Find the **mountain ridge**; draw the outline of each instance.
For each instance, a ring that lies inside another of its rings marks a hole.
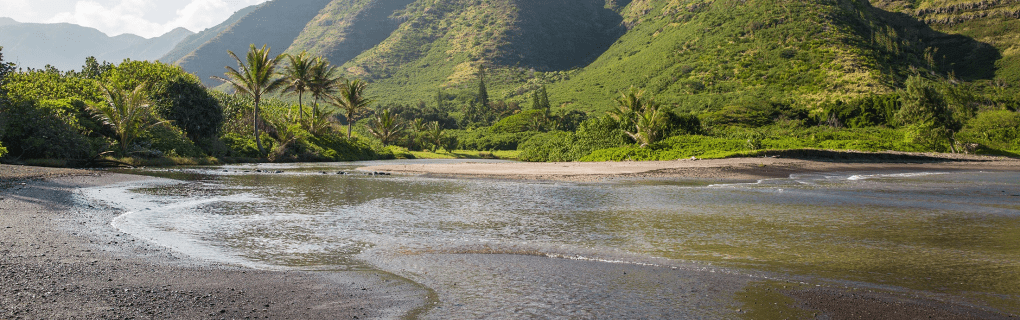
[[[757,0],[403,0],[303,0],[315,4],[300,10],[302,14],[272,22],[288,31],[271,36],[241,24],[257,15],[281,16],[296,9],[271,0],[222,30],[220,34],[176,63],[203,78],[207,85],[216,86],[206,78],[220,74],[223,66],[235,64],[224,51],[245,51],[248,44],[269,44],[274,53],[308,51],[341,66],[345,75],[370,80],[369,93],[383,103],[414,104],[418,101],[433,101],[437,89],[456,96],[471,96],[479,65],[489,70],[488,85],[492,98],[522,103],[540,86],[547,85],[554,104],[566,104],[585,110],[609,109],[613,97],[630,86],[644,88],[664,102],[686,110],[718,109],[732,104],[795,103],[813,105],[827,101],[892,92],[908,75],[920,72],[972,81],[1020,80],[1020,43],[1017,32],[968,31],[955,26],[1007,19],[1009,24],[1016,23],[1011,11],[1020,1],[1006,0],[991,1],[949,0],[886,1],[848,0],[771,1]],[[965,15],[976,10],[983,12],[955,24],[941,25],[945,14]]]
[[[21,23],[8,18],[9,24],[0,23],[0,42],[4,47],[4,53],[6,60],[17,63],[20,67],[41,69],[46,65],[51,65],[61,70],[80,69],[87,56],[93,56],[102,61],[118,62],[127,58],[135,60],[155,60],[171,49],[181,40],[192,33],[188,29],[177,28],[158,37],[148,39],[132,34],[123,34],[111,37],[96,29],[67,23],[48,24],[30,23]]]

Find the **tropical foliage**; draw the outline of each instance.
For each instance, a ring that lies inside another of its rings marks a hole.
[[[270,57],[269,49],[264,45],[257,49],[253,43],[248,50],[245,63],[231,51],[227,53],[237,61],[239,70],[226,65],[227,72],[225,74],[228,78],[218,77],[213,78],[230,84],[238,93],[246,95],[252,98],[254,105],[252,118],[254,137],[260,155],[265,153],[259,132],[260,116],[260,103],[264,95],[271,93],[281,88],[285,83],[283,78],[278,78],[275,72],[277,65],[283,56]]]
[[[133,90],[129,91],[105,86],[101,86],[104,101],[98,104],[90,105],[90,109],[96,112],[101,121],[112,128],[116,135],[122,155],[128,155],[128,149],[139,134],[157,125],[164,123],[165,121],[155,121],[152,109],[152,103],[145,94],[146,84],[140,84]]]

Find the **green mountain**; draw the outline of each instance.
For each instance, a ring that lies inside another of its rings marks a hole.
[[[66,23],[54,24],[20,23],[8,18],[2,18],[0,22],[0,43],[4,48],[5,59],[17,63],[20,67],[31,68],[43,68],[47,63],[62,70],[80,69],[87,56],[94,56],[101,61],[119,62],[126,58],[137,60],[155,60],[162,56],[184,38],[192,34],[188,29],[177,28],[159,37],[147,39],[135,35],[127,34],[111,37],[95,29]]]
[[[274,0],[259,5],[250,12],[225,28],[209,40],[174,63],[197,75],[206,85],[213,86],[220,85],[218,81],[210,79],[211,76],[223,76],[225,66],[236,67],[236,61],[226,53],[232,51],[242,58],[251,44],[261,45],[266,44],[277,53],[281,53],[293,43],[308,22],[322,9],[328,4],[331,0]]]
[[[995,78],[1007,83],[1020,83],[1020,31],[1020,1],[930,0],[898,1],[885,1],[875,0],[875,6],[891,11],[903,13],[926,23],[933,29],[944,33],[962,35],[994,47],[1000,55],[995,62],[992,70],[982,70],[982,72],[993,73]]]
[[[692,111],[717,109],[730,105],[773,103],[798,103],[809,106],[830,100],[891,92],[908,76],[916,73],[951,74],[963,80],[980,81],[997,79],[1014,82],[1016,51],[1016,1],[972,2],[949,0],[886,1],[846,0],[495,0],[306,0],[301,6],[276,0],[262,5],[232,23],[177,63],[205,80],[235,63],[223,53],[244,51],[249,43],[268,44],[277,52],[309,51],[342,66],[346,75],[371,80],[370,92],[379,102],[411,103],[434,100],[437,88],[454,96],[469,97],[475,90],[478,66],[486,67],[490,98],[524,103],[533,91],[546,84],[553,105],[567,104],[576,109],[603,110],[611,107],[611,99],[630,86],[645,88],[662,102]]]
[[[255,10],[258,6],[254,5],[242,9],[236,12],[225,21],[215,26],[191,35],[182,40],[171,50],[159,59],[161,62],[173,64],[185,56],[193,52],[199,47],[212,39],[224,31],[229,27],[248,14]]]

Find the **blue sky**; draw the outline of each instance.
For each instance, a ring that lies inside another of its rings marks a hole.
[[[12,18],[20,22],[51,23],[65,22],[95,28],[111,36],[127,33],[135,34],[148,38],[159,36],[178,27],[183,27],[195,32],[211,27],[225,20],[233,13],[242,8],[267,1],[267,0],[46,0],[0,0],[0,16]]]

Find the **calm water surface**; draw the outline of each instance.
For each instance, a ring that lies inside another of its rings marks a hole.
[[[444,264],[462,254],[519,254],[670,267],[721,266],[728,272],[777,275],[947,296],[1013,313],[1020,312],[1020,179],[1020,172],[920,172],[873,174],[858,172],[805,175],[747,183],[700,181],[639,180],[608,183],[578,183],[429,178],[405,175],[377,176],[355,171],[356,167],[378,163],[343,163],[339,164],[250,165],[164,170],[141,170],[132,172],[174,179],[157,185],[94,189],[90,196],[110,200],[129,211],[113,223],[124,231],[201,258],[266,268],[298,268],[327,270],[386,269],[415,278],[428,278],[437,286],[471,275],[460,271],[443,276]],[[481,316],[542,314],[558,308],[549,305],[497,314],[469,298],[440,294],[444,307]],[[473,279],[474,286],[523,287],[504,278]],[[714,317],[710,310],[726,307],[733,302],[713,300],[689,314]],[[475,264],[474,271],[502,265],[479,258],[456,265]],[[644,295],[662,297],[661,288]],[[561,315],[585,318],[585,314],[565,313]]]

